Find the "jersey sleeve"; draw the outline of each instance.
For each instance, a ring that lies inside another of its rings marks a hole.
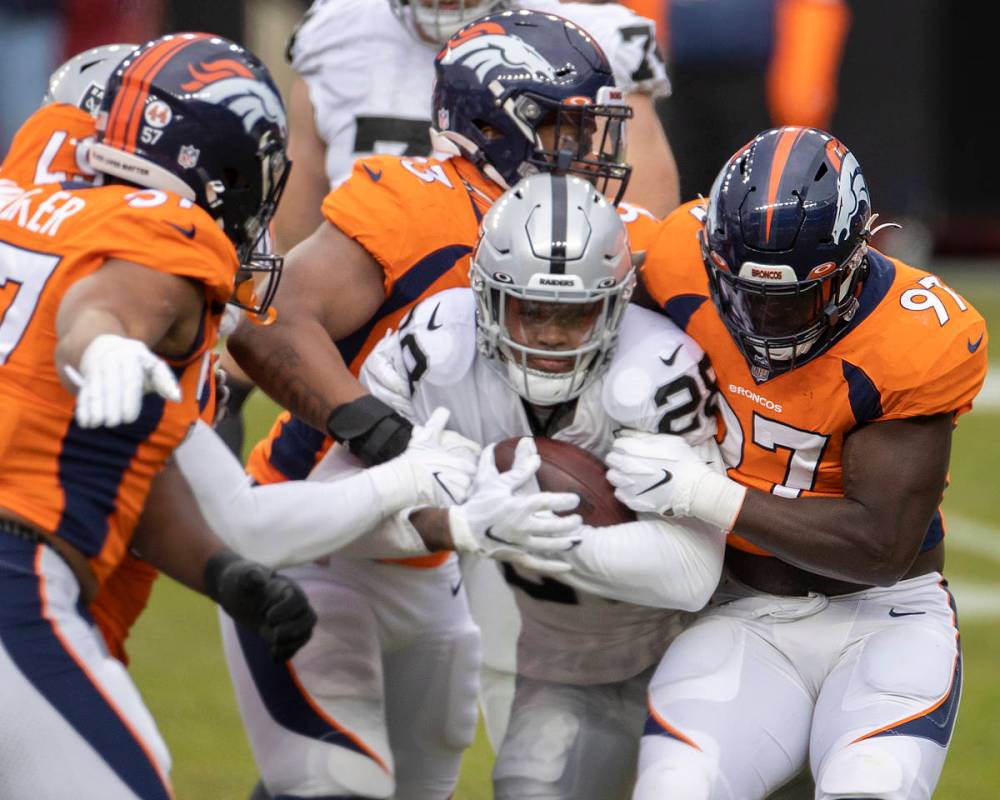
[[[662,309],[672,300],[683,295],[696,295],[706,297],[708,293],[707,280],[702,264],[698,235],[703,223],[704,215],[703,201],[697,200],[682,205],[669,214],[661,223],[645,249],[646,257],[641,270],[641,277],[649,294]],[[691,264],[699,265],[698,269],[692,270]]]
[[[351,176],[327,195],[322,204],[324,218],[363,247],[381,266],[385,274],[385,286],[387,291],[398,276],[396,273],[407,242],[412,212],[407,210],[407,194],[392,159],[375,156],[356,161]]]
[[[445,162],[418,157],[407,158],[382,155],[356,160],[351,177],[327,195],[321,208],[325,219],[361,245],[383,267],[385,292],[390,292],[396,281],[416,264],[439,249],[442,243],[440,227],[464,210],[456,207],[456,201],[465,202],[465,193],[453,168]]]
[[[617,351],[604,383],[602,400],[605,410],[617,425],[651,433],[665,433],[683,436],[691,444],[698,444],[714,437],[716,430],[714,407],[715,381],[706,356],[698,344],[662,315],[631,305],[623,323]]]
[[[401,322],[398,330],[387,336],[374,348],[365,361],[360,376],[362,383],[375,395],[412,420],[420,417],[418,388],[422,382],[437,386],[454,386],[467,374],[475,358],[475,306],[471,289],[451,289],[436,294],[419,303]]]
[[[924,345],[916,344],[893,349],[894,366],[891,377],[881,392],[882,416],[878,419],[889,420],[953,412],[959,415],[970,410],[974,399],[983,386],[988,366],[987,350],[988,338],[984,320],[970,305],[965,313],[971,316],[945,335],[947,324],[940,329],[941,335],[924,337]]]
[[[38,109],[27,119],[16,133],[6,156],[0,167],[0,178],[12,180],[20,185],[55,183],[72,180],[92,181],[94,173],[78,149],[95,134],[95,121],[87,112],[69,104],[53,103]]]
[[[125,260],[167,273],[189,278],[204,285],[206,294],[211,301],[225,303],[231,295],[239,264],[234,247],[215,222],[203,210],[187,201],[157,190],[132,190],[112,195],[103,211],[101,222],[102,251],[105,257]]]

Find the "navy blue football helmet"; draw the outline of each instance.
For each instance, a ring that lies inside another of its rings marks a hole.
[[[286,157],[287,119],[282,99],[266,67],[252,53],[224,38],[202,33],[171,34],[145,43],[124,59],[108,81],[97,123],[98,137],[89,154],[92,167],[108,176],[143,187],[171,191],[197,204],[218,221],[235,247],[241,263],[238,290],[230,301],[262,317],[276,291],[283,261],[260,246],[289,174],[290,163]],[[253,276],[261,294],[248,290]]]
[[[527,10],[508,10],[485,16],[460,30],[441,49],[435,59],[436,81],[433,95],[432,126],[436,146],[449,146],[476,165],[482,173],[506,189],[526,175],[541,171],[577,174],[591,181],[616,204],[624,192],[632,169],[624,161],[624,121],[633,114],[614,82],[613,72],[601,48],[585,30],[556,15]]]
[[[804,364],[827,350],[846,330],[858,307],[858,300],[868,269],[866,256],[873,217],[868,189],[857,158],[831,134],[810,128],[786,127],[762,132],[740,150],[725,165],[712,187],[700,240],[712,298],[726,326],[750,366],[753,377],[759,383]]]

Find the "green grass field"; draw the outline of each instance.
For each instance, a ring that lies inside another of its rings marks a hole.
[[[947,573],[957,598],[965,658],[965,686],[960,715],[946,768],[935,797],[945,800],[994,800],[1000,781],[1000,761],[995,760],[1000,747],[1000,628],[1000,507],[996,496],[1000,466],[1000,390],[987,390],[974,412],[962,419],[955,437],[952,457],[951,484],[945,500],[949,537]],[[173,754],[173,779],[179,800],[244,800],[257,778],[226,672],[218,637],[215,610],[210,602],[161,577],[150,605],[130,641],[131,670]],[[991,331],[1000,331],[1000,264],[939,270],[940,277],[966,296],[986,317]],[[487,800],[492,797],[488,782],[492,756],[481,729],[465,760],[456,800]],[[263,434],[273,418],[274,406],[256,392],[247,406],[249,439]]]

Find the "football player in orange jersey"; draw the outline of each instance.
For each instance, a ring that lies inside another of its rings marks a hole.
[[[939,507],[947,476],[952,429],[982,386],[987,364],[985,321],[967,301],[935,276],[872,249],[872,204],[859,162],[837,138],[816,129],[789,127],[764,131],[736,153],[719,173],[707,202],[690,202],[667,217],[642,272],[651,296],[709,355],[718,383],[721,444],[729,477],[710,472],[677,437],[619,437],[607,461],[619,497],[637,510],[700,518],[730,530],[726,577],[709,609],[671,645],[650,685],[648,721],[634,798],[762,798],[809,763],[819,800],[868,797],[895,800],[930,798],[945,760],[961,693],[962,662],[954,603],[943,577],[944,527]]]
[[[169,758],[153,722],[119,662],[107,655],[85,608],[131,546],[185,584],[213,597],[227,612],[264,635],[275,658],[288,658],[309,636],[315,616],[296,584],[228,550],[207,528],[178,472],[165,461],[198,416],[208,357],[215,342],[221,309],[233,293],[238,268],[276,277],[281,264],[255,264],[247,258],[277,201],[287,168],[283,107],[267,71],[253,55],[227,41],[201,34],[181,34],[153,41],[132,53],[117,69],[104,99],[104,124],[89,154],[89,166],[105,174],[109,186],[67,183],[34,186],[0,178],[0,270],[5,282],[0,317],[0,445],[5,457],[0,483],[0,546],[4,563],[0,628],[2,751],[20,753],[17,770],[5,770],[0,780],[3,795],[54,798],[80,797],[82,792],[117,798],[167,798]],[[241,278],[235,298],[259,315],[268,301],[257,302],[251,280]],[[168,522],[186,529],[186,536],[163,536]],[[51,753],[58,753],[60,769],[52,770]]]
[[[475,462],[471,455],[463,455],[467,442],[441,429],[445,421],[424,428],[426,435],[415,437],[401,457],[330,485],[292,481],[270,486],[252,486],[241,466],[210,429],[216,413],[210,396],[210,372],[201,396],[202,416],[173,455],[212,530],[237,552],[274,568],[301,563],[344,546],[384,517],[406,507],[437,502],[441,475],[446,475],[450,492],[464,496]],[[0,175],[26,184],[40,177],[46,182],[64,179],[79,164],[87,164],[86,152],[94,138],[94,101],[99,106],[106,80],[135,45],[105,45],[76,55],[54,73],[43,105],[18,132],[14,147],[0,168]],[[157,573],[146,561],[129,552],[101,587],[90,609],[112,655],[127,663],[124,643],[130,628],[145,606]],[[186,529],[170,525],[173,538],[186,536]],[[224,331],[233,311],[240,310],[229,305],[221,326]],[[269,534],[280,525],[283,534],[280,539]],[[377,547],[385,548],[387,544],[374,538]]]
[[[285,277],[276,300],[278,320],[266,329],[242,325],[229,340],[230,351],[255,383],[293,413],[280,416],[267,440],[256,446],[247,469],[261,484],[305,476],[335,438],[365,463],[377,463],[403,451],[411,424],[363,389],[354,376],[368,353],[390,328],[395,328],[421,298],[444,289],[468,286],[470,259],[482,217],[505,188],[535,170],[582,173],[613,198],[619,198],[631,171],[622,159],[622,126],[629,114],[605,56],[585,30],[554,15],[522,10],[489,15],[462,29],[437,53],[433,115],[435,147],[455,154],[444,159],[374,156],[357,161],[351,176],[328,195],[323,204],[324,223],[289,254]],[[492,742],[500,742],[513,692],[514,648],[518,620],[513,598],[493,563],[479,563],[485,575],[475,578],[443,553],[410,563],[421,575],[401,577],[401,581],[423,581],[427,606],[412,611],[425,625],[411,650],[416,661],[407,666],[405,653],[394,654],[394,662],[413,670],[433,670],[442,661],[457,665],[447,695],[423,705],[438,714],[419,718],[429,727],[407,734],[440,755],[441,775],[424,781],[443,798],[451,790],[463,749],[472,741],[474,714],[454,715],[476,695],[477,637],[465,601],[471,586],[485,614],[497,614],[495,623],[475,618],[485,632],[484,661],[497,678],[496,702],[484,708]],[[641,250],[656,226],[655,218],[629,209],[623,213],[634,248]],[[394,773],[398,788],[435,765],[429,758],[401,758]]]

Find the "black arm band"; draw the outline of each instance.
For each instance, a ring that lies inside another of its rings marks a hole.
[[[371,395],[363,395],[355,400],[337,407],[331,413],[327,422],[327,431],[339,443],[347,445],[351,452],[367,467],[382,463],[398,456],[407,448],[412,430],[412,424],[382,401]]]

